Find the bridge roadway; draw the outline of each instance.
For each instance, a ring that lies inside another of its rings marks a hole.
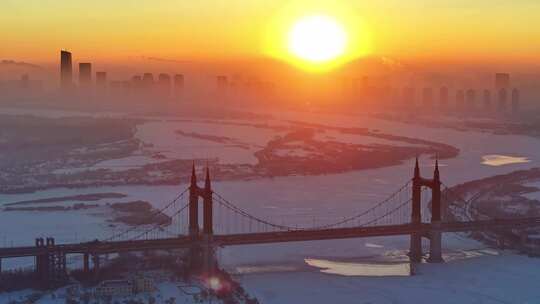
[[[372,237],[420,234],[428,236],[430,231],[437,230],[441,232],[452,232],[483,231],[497,229],[521,229],[540,226],[540,217],[533,218],[482,220],[467,222],[455,222],[441,223],[437,226],[429,223],[376,226],[369,227],[338,228],[314,230],[303,230],[223,235],[213,235],[211,241],[215,246],[225,246],[305,241]],[[82,254],[86,253],[99,254],[152,250],[167,250],[188,248],[196,241],[188,236],[179,236],[172,238],[145,240],[116,241],[104,242],[96,241],[73,244],[60,244],[53,247],[39,247],[33,246],[0,248],[0,258],[8,258],[38,256],[52,250],[62,252],[66,254]]]

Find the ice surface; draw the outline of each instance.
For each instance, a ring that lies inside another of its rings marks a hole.
[[[230,247],[218,250],[220,264],[232,273],[244,273],[237,276],[249,293],[255,295],[264,303],[509,303],[540,303],[538,287],[540,260],[505,252],[494,252],[486,249],[483,245],[455,234],[445,234],[443,244],[447,263],[440,265],[421,265],[413,277],[360,277],[321,273],[320,268],[306,264],[306,259],[331,261],[338,263],[355,263],[350,258],[359,258],[368,263],[403,261],[410,240],[406,237],[395,237]],[[302,226],[332,221],[365,210],[387,196],[410,179],[413,167],[413,160],[396,166],[337,174],[314,176],[295,176],[245,181],[226,181],[212,183],[215,191],[254,215],[284,223]],[[361,117],[308,114],[301,118],[306,121],[350,127],[368,127],[382,132],[446,143],[460,148],[460,155],[453,159],[441,160],[441,177],[448,186],[471,180],[538,166],[539,140],[525,136],[503,135],[430,128]],[[183,122],[157,121],[144,124],[137,132],[137,137],[147,144],[146,151],[163,153],[168,157],[190,158],[199,157],[217,157],[224,163],[254,163],[253,151],[279,132],[258,130],[240,131],[248,127],[232,126],[228,130],[218,125]],[[0,212],[0,244],[32,244],[34,237],[55,235],[58,240],[88,239],[114,232],[101,218],[83,211],[79,213]],[[0,195],[0,204],[28,199],[88,193],[115,192],[127,194],[126,200],[140,199],[149,201],[156,207],[163,206],[186,186],[185,182],[180,186],[141,186],[99,187],[83,189],[53,189],[30,194]],[[177,135],[176,130],[233,138],[247,145],[248,149]],[[484,155],[516,155],[516,153],[531,161],[497,166],[482,165]],[[434,160],[421,158],[421,172],[426,177],[431,176]],[[3,260],[3,266],[28,265],[33,261]],[[107,165],[133,161],[144,163],[147,159],[131,159],[125,160],[111,160]],[[216,227],[221,230],[228,223],[223,219],[216,219]],[[279,119],[295,119],[294,114],[280,113]]]

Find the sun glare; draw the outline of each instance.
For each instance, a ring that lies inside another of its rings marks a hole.
[[[300,19],[295,23],[290,31],[288,38],[288,46],[291,53],[301,59],[315,63],[320,63],[332,60],[344,54],[347,46],[347,34],[343,27],[333,18],[325,16],[311,16]]]

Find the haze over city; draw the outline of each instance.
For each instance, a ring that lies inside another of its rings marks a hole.
[[[535,20],[540,2],[531,0],[350,1],[308,0],[151,1],[3,0],[0,4],[0,278],[0,303],[19,304],[134,303],[138,304],[225,303],[530,303],[539,302],[540,257],[540,27]]]

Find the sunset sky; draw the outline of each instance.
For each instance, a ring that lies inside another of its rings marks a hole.
[[[56,61],[58,49],[65,48],[77,53],[78,57],[90,60],[117,61],[131,57],[148,56],[172,59],[221,59],[269,56],[290,60],[285,44],[285,37],[295,20],[310,14],[323,14],[333,17],[341,23],[349,34],[350,42],[346,55],[350,58],[372,55],[385,56],[402,60],[417,61],[482,62],[503,61],[523,63],[532,60],[540,60],[540,23],[538,16],[540,1],[536,0],[414,0],[356,1],[322,0],[318,1],[252,0],[210,0],[188,1],[162,0],[88,0],[1,0],[0,5],[0,35],[2,39],[0,59],[11,59],[38,63]]]

